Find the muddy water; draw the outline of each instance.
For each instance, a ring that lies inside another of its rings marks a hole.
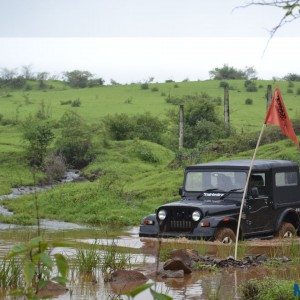
[[[156,239],[139,239],[138,234],[138,228],[113,229],[109,228],[93,228],[65,222],[42,220],[41,224],[43,237],[51,241],[57,241],[69,243],[69,247],[63,246],[55,247],[51,253],[62,253],[71,258],[76,254],[75,244],[96,244],[106,246],[114,244],[127,253],[133,268],[139,270],[152,279],[148,281],[153,283],[153,288],[157,291],[165,293],[176,299],[211,299],[213,294],[219,295],[217,299],[240,299],[240,285],[251,278],[264,278],[268,276],[275,276],[280,278],[291,279],[296,282],[300,282],[300,266],[286,264],[277,268],[255,267],[244,269],[231,268],[214,272],[194,272],[182,279],[168,279],[164,281],[157,281],[153,274],[156,269],[156,257],[159,244]],[[111,299],[124,292],[122,288],[109,283],[105,283],[99,269],[93,278],[85,278],[71,271],[68,287],[70,291],[65,294],[55,298],[57,299]],[[12,246],[35,236],[36,226],[21,226],[0,224],[0,258],[3,258]],[[179,247],[186,248],[195,248],[210,255],[225,256],[232,253],[230,247],[207,242],[188,241],[183,239],[178,241],[170,240],[162,240],[161,247],[170,249]],[[242,244],[245,249],[243,254],[260,253],[272,254],[282,252],[291,245],[277,240],[264,241],[254,240]],[[134,298],[143,300],[152,299],[149,291],[146,291]],[[103,254],[104,248],[98,251]],[[300,243],[299,239],[294,242]]]

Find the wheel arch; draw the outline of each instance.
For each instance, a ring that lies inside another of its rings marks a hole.
[[[236,234],[237,228],[238,223],[236,219],[232,218],[226,218],[225,216],[225,218],[219,221],[216,227],[215,232],[220,228],[222,227],[229,228]],[[239,233],[239,239],[243,238],[242,237],[242,231],[240,226]]]
[[[275,231],[276,232],[278,231],[282,223],[282,222],[286,222],[290,223],[294,226],[297,231],[299,228],[300,221],[298,213],[293,209],[287,209],[282,212],[277,220]]]

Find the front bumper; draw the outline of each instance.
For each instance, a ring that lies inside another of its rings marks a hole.
[[[168,237],[173,238],[184,237],[194,239],[208,239],[213,237],[215,232],[216,227],[201,227],[199,226],[195,228],[192,232],[182,232],[178,231],[164,232],[160,232],[159,227],[154,225],[142,225],[140,226],[139,235],[141,237]]]

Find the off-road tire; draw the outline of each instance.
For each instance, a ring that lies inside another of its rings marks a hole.
[[[292,238],[297,236],[297,233],[295,227],[290,223],[286,222],[282,222],[277,233],[276,232],[276,237],[281,238]]]
[[[236,236],[233,230],[229,228],[223,227],[221,227],[217,229],[214,236],[216,241],[218,241],[225,244],[231,244],[235,242]]]

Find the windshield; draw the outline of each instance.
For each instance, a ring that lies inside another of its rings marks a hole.
[[[187,172],[186,176],[185,187],[185,191],[190,192],[197,192],[209,190],[214,189],[226,192],[235,189],[243,189],[245,185],[246,179],[246,173],[238,171],[212,171],[206,170],[208,171],[193,171]]]

